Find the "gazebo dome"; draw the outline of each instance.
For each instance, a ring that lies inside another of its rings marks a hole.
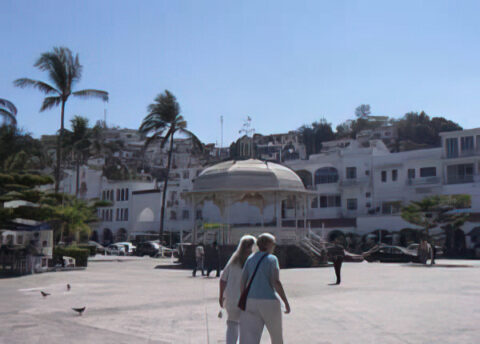
[[[253,159],[238,161],[231,160],[217,164],[205,169],[194,181],[193,186],[193,192],[240,191],[240,192],[257,191],[290,191],[305,192],[305,188],[299,176],[292,170],[279,164]]]

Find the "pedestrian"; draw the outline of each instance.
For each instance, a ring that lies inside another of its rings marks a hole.
[[[233,254],[222,272],[220,280],[219,297],[219,301],[220,307],[225,308],[228,316],[227,321],[226,344],[236,344],[239,336],[239,324],[241,311],[238,307],[238,301],[240,297],[240,287],[243,266],[248,257],[252,252],[256,241],[255,237],[250,235],[246,235],[241,238],[237,248]]]
[[[204,259],[205,253],[204,248],[202,244],[200,244],[196,247],[195,252],[195,256],[196,262],[194,270],[193,268],[192,276],[195,277],[196,277],[196,273],[198,269],[200,269],[203,277],[205,275],[204,270]]]
[[[206,257],[207,265],[207,276],[208,278],[211,272],[211,271],[216,270],[216,277],[220,277],[220,254],[219,247],[216,241],[214,241],[212,245],[207,251]]]
[[[251,255],[247,260],[243,269],[241,281],[242,299],[246,298],[245,308],[240,317],[240,344],[256,344],[260,343],[261,338],[264,327],[266,326],[270,336],[272,344],[282,344],[283,340],[281,304],[276,295],[276,292],[285,304],[285,314],[290,313],[290,306],[279,277],[279,265],[277,257],[273,253],[275,246],[275,236],[265,233],[258,237],[257,244],[259,251]]]
[[[330,258],[333,263],[336,277],[336,283],[333,285],[340,285],[341,281],[341,269],[345,255],[345,251],[343,247],[340,243],[336,242],[329,250],[329,252]]]

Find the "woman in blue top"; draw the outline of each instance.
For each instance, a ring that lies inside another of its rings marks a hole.
[[[251,255],[247,260],[243,268],[241,284],[242,290],[246,288],[248,282],[251,278],[260,259],[262,259],[252,283],[247,297],[246,310],[240,315],[240,344],[255,344],[260,342],[264,326],[266,326],[269,332],[272,344],[283,344],[281,304],[277,297],[277,293],[285,304],[286,314],[290,313],[290,306],[279,278],[279,265],[277,257],[272,254],[275,246],[275,237],[267,232],[258,236],[257,245],[260,251]]]

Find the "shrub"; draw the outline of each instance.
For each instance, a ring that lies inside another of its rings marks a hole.
[[[54,265],[62,264],[62,256],[66,256],[74,258],[76,261],[76,266],[86,267],[88,263],[88,258],[90,253],[89,249],[80,248],[76,247],[68,247],[64,248],[62,247],[55,247],[53,251],[53,259]]]
[[[95,256],[96,254],[97,247],[94,245],[83,244],[79,244],[78,247],[79,248],[84,249],[88,249],[90,254],[90,256]]]

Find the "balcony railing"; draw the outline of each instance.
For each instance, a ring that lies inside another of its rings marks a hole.
[[[478,180],[479,179],[474,177],[476,176],[471,175],[467,175],[461,176],[458,175],[454,176],[448,176],[447,179],[447,183],[450,184],[457,184],[472,183]]]
[[[353,187],[357,186],[364,185],[368,184],[370,182],[370,178],[362,177],[363,178],[346,179],[342,179],[340,182],[340,186],[343,187]]]
[[[425,178],[407,179],[406,184],[410,186],[426,185],[439,184],[440,184],[441,181],[439,177],[423,177]]]
[[[464,157],[479,156],[480,154],[480,148],[475,149],[463,150],[453,153],[449,153],[445,154],[445,157],[448,159]]]

